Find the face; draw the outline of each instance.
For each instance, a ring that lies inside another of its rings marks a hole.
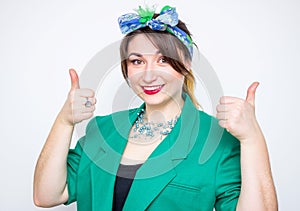
[[[156,106],[163,106],[167,105],[171,103],[182,103],[182,89],[184,81],[184,76],[173,69],[171,65],[166,61],[164,57],[145,35],[141,34],[138,34],[131,40],[128,46],[128,57],[127,62],[128,78],[130,85],[133,90],[147,105]]]

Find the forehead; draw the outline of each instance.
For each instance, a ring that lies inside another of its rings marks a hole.
[[[135,35],[130,41],[128,45],[128,54],[133,53],[138,53],[143,55],[144,54],[155,54],[158,52],[158,48],[154,46],[154,45],[146,36],[142,34],[137,34],[139,35]]]

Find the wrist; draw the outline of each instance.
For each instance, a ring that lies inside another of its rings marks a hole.
[[[58,115],[57,118],[58,123],[64,126],[73,127],[76,125],[73,123],[73,121],[68,120],[71,119],[64,116],[66,116],[63,112],[62,110]]]
[[[260,127],[257,121],[256,121],[251,125],[253,125],[251,129],[248,130],[247,135],[246,135],[240,139],[239,140],[241,143],[242,144],[246,145],[259,143],[263,141],[264,140],[264,136]]]
[[[239,140],[241,145],[241,147],[247,146],[245,147],[254,146],[255,146],[265,142],[265,139],[262,133],[261,132],[260,130],[259,132],[258,132],[254,134],[252,134],[246,138],[241,139]]]

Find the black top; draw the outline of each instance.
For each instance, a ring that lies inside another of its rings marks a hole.
[[[120,164],[119,167],[117,174],[114,188],[113,207],[112,211],[121,211],[123,207],[128,194],[134,178],[137,170],[141,167],[142,164],[132,165],[124,165]]]

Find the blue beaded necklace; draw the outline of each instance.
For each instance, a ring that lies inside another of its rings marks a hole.
[[[139,138],[150,139],[151,139],[158,135],[162,138],[162,136],[167,135],[171,132],[177,122],[178,116],[175,116],[175,118],[171,120],[164,122],[155,123],[153,122],[149,122],[145,121],[144,117],[145,111],[143,108],[141,111],[137,113],[138,116],[133,127],[133,135],[129,137],[135,139]]]

